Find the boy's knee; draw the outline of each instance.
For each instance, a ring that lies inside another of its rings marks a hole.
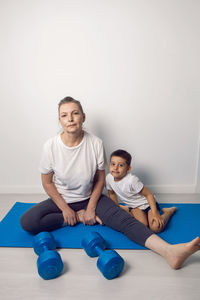
[[[155,233],[159,233],[163,230],[163,226],[156,225],[158,224],[154,221],[153,220],[152,224],[149,224],[149,227],[151,230],[152,231]]]

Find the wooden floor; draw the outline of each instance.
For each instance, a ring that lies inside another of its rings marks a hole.
[[[60,249],[59,252],[64,263],[64,271],[62,275],[54,280],[46,281],[42,279],[38,276],[36,265],[37,258],[32,248],[0,248],[0,300],[12,299],[17,300],[29,299],[40,300],[55,300],[66,299],[73,300],[77,299],[84,300],[120,299],[147,300],[200,300],[200,252],[196,253],[186,261],[182,268],[176,271],[171,269],[167,264],[162,257],[148,250],[118,250],[118,253],[125,259],[125,267],[121,276],[113,280],[106,280],[97,269],[96,264],[96,258],[89,258],[82,249]],[[46,197],[43,195],[0,195],[0,219],[2,219],[16,201],[25,202],[38,202]],[[158,195],[160,202],[200,202],[200,195]]]

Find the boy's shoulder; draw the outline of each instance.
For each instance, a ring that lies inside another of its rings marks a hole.
[[[106,175],[106,180],[108,181],[112,180],[113,176],[109,173]]]
[[[135,174],[129,173],[126,175],[126,179],[127,183],[131,184],[129,185],[134,185],[138,183],[139,181],[140,183],[140,180]]]

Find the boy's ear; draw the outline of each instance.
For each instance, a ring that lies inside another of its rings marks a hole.
[[[83,122],[85,122],[86,116],[84,112],[83,117]]]
[[[127,170],[128,172],[131,171],[131,166],[129,166]]]

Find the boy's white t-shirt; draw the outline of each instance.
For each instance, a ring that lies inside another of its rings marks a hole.
[[[114,177],[109,173],[106,177],[106,186],[107,190],[113,190],[116,194],[118,198],[119,202],[123,202],[125,204],[129,207],[134,208],[138,207],[143,210],[150,206],[145,196],[139,194],[144,186],[142,182],[140,181],[138,177],[130,173],[129,173],[119,181],[114,181]]]
[[[39,169],[42,174],[48,174],[54,171],[53,181],[58,191],[67,203],[71,203],[86,200],[91,196],[94,178],[96,171],[105,169],[106,161],[105,153],[102,140],[94,135],[84,131],[84,136],[80,144],[74,147],[67,147],[62,141],[60,134],[48,140],[44,145],[41,159]]]

